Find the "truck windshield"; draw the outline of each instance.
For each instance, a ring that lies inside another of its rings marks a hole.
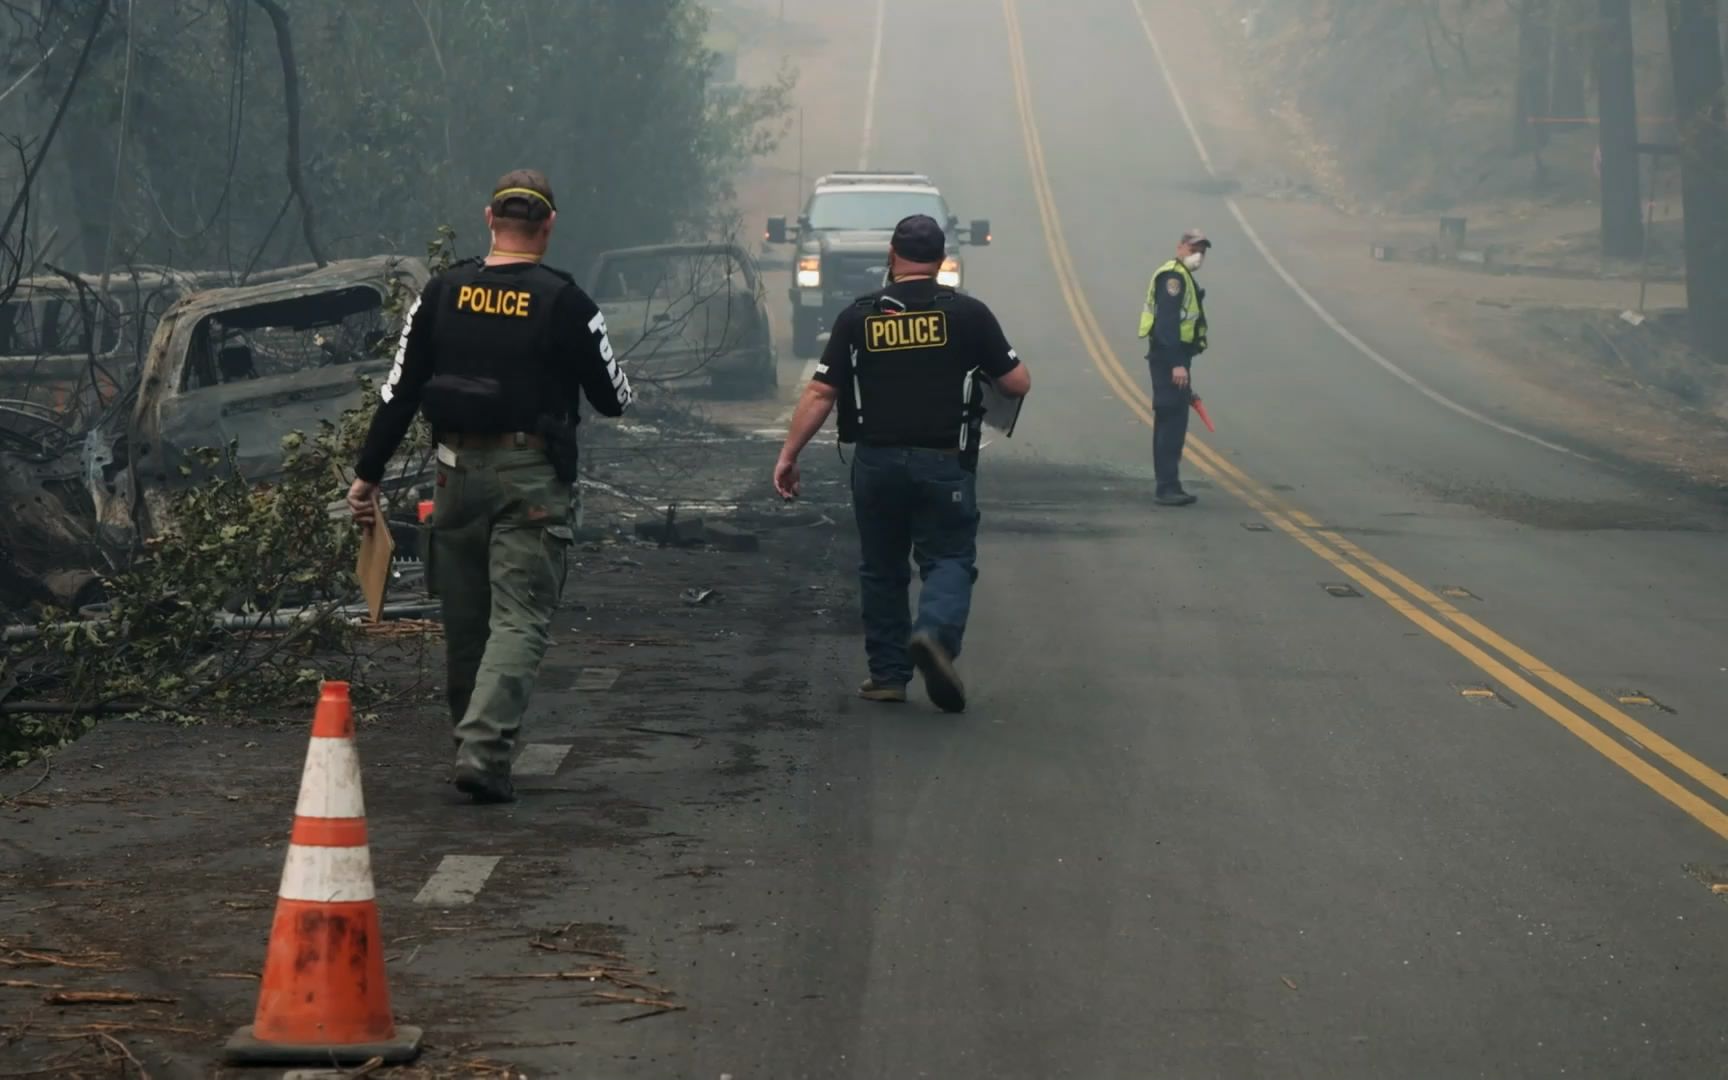
[[[947,227],[949,213],[940,195],[933,192],[905,191],[876,191],[872,192],[837,192],[820,194],[812,200],[809,214],[811,227],[817,230],[892,230],[903,218],[916,214],[928,215]]]

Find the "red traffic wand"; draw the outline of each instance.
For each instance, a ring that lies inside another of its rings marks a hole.
[[[1191,406],[1199,416],[1209,433],[1215,433],[1216,429],[1200,397],[1194,394],[1191,398]]]

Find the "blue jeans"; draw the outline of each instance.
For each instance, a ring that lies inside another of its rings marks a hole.
[[[955,657],[960,654],[976,578],[976,540],[980,517],[976,500],[975,473],[963,467],[959,455],[930,450],[859,445],[852,466],[853,501],[860,538],[862,611],[870,676],[882,684],[905,685],[914,674],[906,645],[914,632],[928,632]],[[923,584],[916,624],[909,613],[910,558],[916,558]]]

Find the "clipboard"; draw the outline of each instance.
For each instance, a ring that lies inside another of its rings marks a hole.
[[[375,501],[375,517],[372,527],[363,531],[356,567],[356,573],[372,624],[379,622],[389,579],[394,547],[394,539],[381,506]]]
[[[985,425],[1001,432],[1004,438],[1012,438],[1025,399],[1021,397],[1011,397],[1001,392],[990,378],[980,370],[974,373],[980,396],[979,404],[984,411],[983,421]]]

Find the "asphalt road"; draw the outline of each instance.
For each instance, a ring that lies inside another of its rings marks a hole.
[[[975,706],[963,720],[840,704],[799,778],[813,792],[779,834],[778,925],[751,940],[777,975],[724,1029],[710,1029],[677,1075],[711,1075],[732,1061],[739,1077],[1682,1076],[1728,1074],[1723,1022],[1728,911],[1710,884],[1728,879],[1728,734],[1717,720],[1727,681],[1720,511],[1522,428],[1427,335],[1391,311],[1327,309],[1326,251],[1270,251],[1324,317],[1262,255],[1210,180],[1132,0],[958,0],[890,13],[870,162],[935,174],[961,216],[991,215],[999,243],[972,256],[970,287],[997,307],[1038,382],[1018,437],[986,453],[983,578],[967,660]],[[1132,331],[1149,271],[1191,223],[1218,241],[1205,274],[1215,345],[1197,375],[1223,431],[1195,451],[1196,508],[1171,513],[1152,507],[1143,362]],[[1204,95],[1208,73],[1184,70],[1182,5],[1144,0],[1144,10],[1186,96]],[[858,4],[851,42],[865,50],[873,4]]]
[[[761,559],[595,556],[527,733],[569,747],[515,808],[490,814],[455,805],[440,786],[443,748],[408,726],[370,735],[367,782],[398,1010],[452,1053],[479,1047],[533,1076],[860,1080],[1727,1075],[1728,732],[1718,721],[1728,679],[1721,509],[1612,464],[1602,446],[1551,446],[1396,305],[1364,305],[1329,288],[1327,251],[1255,245],[1253,203],[1228,204],[1184,122],[1134,0],[893,0],[874,78],[876,3],[787,2],[849,56],[815,79],[856,78],[856,111],[806,118],[838,160],[931,172],[962,217],[991,216],[998,243],[971,256],[969,287],[995,306],[1036,378],[1018,436],[985,452],[982,579],[966,658],[974,705],[964,718],[856,702],[863,656],[843,617],[847,531],[775,532]],[[300,732],[244,744],[258,761],[152,842],[94,801],[55,807],[0,840],[18,912],[40,910],[28,882],[106,876],[105,857],[241,879],[257,912],[266,907],[286,811],[228,790],[291,792]],[[1190,510],[1153,507],[1146,377],[1133,331],[1148,274],[1191,224],[1218,241],[1205,273],[1214,343],[1196,375],[1222,430],[1193,447]],[[622,1026],[534,976],[589,962],[529,947],[530,934],[626,954],[690,1009]],[[166,983],[256,962],[263,915],[187,920],[221,902],[202,896],[148,904]],[[1208,72],[1176,0],[1140,0],[1205,142]],[[110,783],[132,744],[98,732],[56,765],[85,784]],[[459,900],[426,901],[447,855],[497,856],[497,872]],[[188,997],[213,1032],[246,1016],[250,986],[207,981]],[[825,447],[807,459],[814,506],[845,522],[841,470]],[[199,776],[211,746],[169,739],[164,776]],[[97,934],[110,907],[57,909],[55,932]],[[194,833],[244,806],[248,832],[201,850]],[[685,608],[681,588],[719,585],[727,603]]]

